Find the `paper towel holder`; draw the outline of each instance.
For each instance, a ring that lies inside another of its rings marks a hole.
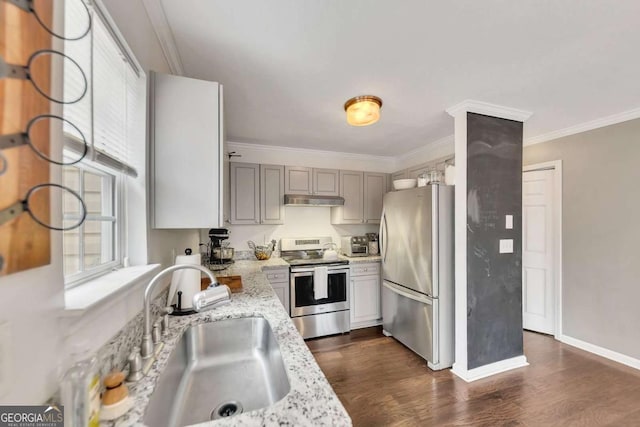
[[[181,307],[184,305],[183,290],[177,289],[174,295],[177,295],[177,299],[176,304],[169,305],[174,309],[169,315],[176,316],[182,316],[194,314],[197,312],[192,307],[186,308]],[[184,252],[187,256],[191,256],[193,252],[191,248],[186,248]],[[168,296],[173,299],[172,295]],[[171,303],[170,299],[167,304]]]

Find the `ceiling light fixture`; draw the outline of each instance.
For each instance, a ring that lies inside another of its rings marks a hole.
[[[353,126],[366,126],[377,122],[380,117],[380,109],[382,105],[382,101],[379,97],[371,95],[364,95],[349,99],[344,105],[348,123]]]

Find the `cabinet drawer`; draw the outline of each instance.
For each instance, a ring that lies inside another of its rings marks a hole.
[[[374,275],[380,275],[380,263],[373,263],[371,264],[355,265],[351,266],[351,276]]]
[[[266,276],[269,281],[269,282],[274,283],[284,282],[288,282],[289,278],[289,272],[287,271],[272,271],[274,272],[270,272],[266,273]]]

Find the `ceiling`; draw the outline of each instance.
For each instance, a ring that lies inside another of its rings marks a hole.
[[[606,1],[586,0],[466,0],[448,1],[402,0],[275,0],[161,0],[186,76],[217,81],[224,85],[225,119],[229,141],[389,156],[403,154],[453,133],[453,120],[444,110],[468,98],[534,112],[525,125],[525,139],[640,107],[640,24],[640,2],[636,0]],[[365,127],[352,127],[346,124],[343,105],[347,99],[360,94],[372,94],[383,98],[382,118],[378,123]]]

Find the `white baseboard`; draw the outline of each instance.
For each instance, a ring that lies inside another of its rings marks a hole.
[[[373,320],[371,321],[360,322],[352,323],[351,322],[350,329],[353,330],[365,328],[371,327],[378,326],[382,324],[382,320]]]
[[[630,367],[640,370],[640,360],[602,347],[590,343],[565,335],[559,335],[558,340],[564,343],[572,346],[595,354]]]
[[[467,382],[471,382],[497,374],[518,368],[530,365],[527,361],[526,356],[522,355],[483,366],[469,370],[460,369],[459,365],[454,364],[452,371],[453,373]]]

